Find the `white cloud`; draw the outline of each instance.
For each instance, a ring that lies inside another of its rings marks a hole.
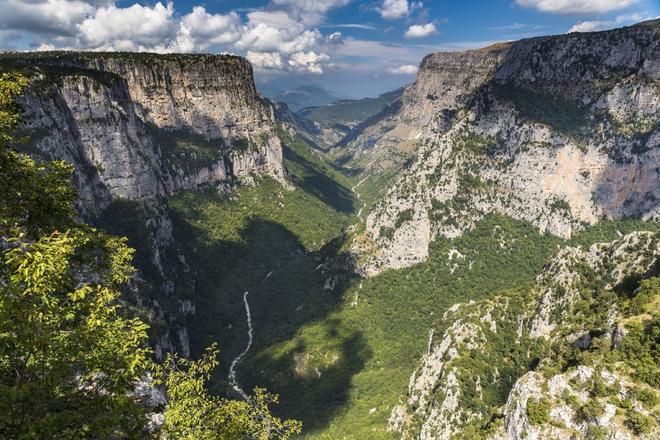
[[[33,1],[11,0],[0,0],[0,28],[4,30],[20,30],[38,33],[68,35],[75,29],[75,25],[95,10],[94,5],[90,2],[79,0],[55,0]]]
[[[406,32],[405,31],[404,37],[408,39],[419,38],[427,37],[438,33],[437,29],[434,23],[426,23],[428,24],[410,26]]]
[[[246,57],[255,68],[260,69],[265,69],[282,70],[284,67],[284,63],[280,54],[276,52],[258,52],[248,51]]]
[[[286,54],[310,50],[322,44],[324,39],[321,33],[316,29],[308,29],[301,23],[294,21],[284,12],[259,12],[248,13],[248,23],[244,28],[242,35],[236,44],[238,48],[262,52],[275,51]]]
[[[626,8],[638,2],[640,0],[516,0],[516,3],[524,7],[536,9],[542,12],[547,12],[557,14],[596,14],[609,12]]]
[[[317,28],[309,28],[303,23],[295,20],[288,14],[282,11],[255,11],[247,14],[248,23],[243,27],[242,34],[235,44],[237,48],[261,54],[268,53],[278,53],[283,57],[280,63],[270,57],[253,55],[253,59],[259,59],[255,64],[256,68],[271,69],[285,69],[315,73],[323,73],[323,66],[329,61],[329,56],[324,52],[335,49],[341,42],[341,34],[337,32],[325,37]]]
[[[611,20],[606,20],[584,21],[573,26],[568,32],[589,32],[609,29],[644,20],[645,18],[643,15],[637,13],[635,14],[620,15]],[[650,18],[652,17],[645,17]]]
[[[166,6],[159,2],[152,7],[135,4],[127,8],[118,8],[114,4],[97,9],[93,15],[84,19],[81,23],[77,25],[79,39],[83,47],[90,48],[101,48],[123,50],[142,50],[156,47],[171,38],[176,32],[178,27],[174,16],[174,6],[170,3]]]
[[[318,29],[308,25],[288,12],[280,10],[262,10],[248,12],[244,21],[235,11],[224,14],[211,14],[203,6],[195,6],[190,13],[181,16],[176,13],[173,3],[158,2],[152,5],[136,4],[123,8],[110,0],[91,0],[84,2],[77,0],[34,0],[23,10],[17,7],[23,4],[15,0],[0,0],[6,5],[16,6],[12,11],[18,13],[9,17],[0,18],[0,24],[9,29],[24,29],[32,33],[34,46],[43,49],[65,48],[91,50],[114,50],[168,52],[192,52],[235,49],[247,55],[257,69],[283,70],[316,73],[322,73],[324,68],[330,64],[330,54],[343,43],[341,33],[323,35]],[[322,14],[332,7],[348,3],[348,0],[333,0],[324,2],[283,0],[277,0],[274,5]]]
[[[388,72],[393,74],[400,75],[412,75],[417,73],[418,67],[419,66],[413,65],[402,65],[400,66],[395,68],[391,68],[387,69]]]
[[[292,54],[288,62],[289,66],[296,70],[319,74],[323,74],[323,64],[329,60],[329,56],[325,54],[318,54],[312,51],[308,52],[299,52]]]
[[[183,17],[181,21],[181,26],[189,29],[192,37],[198,39],[206,45],[213,44],[225,44],[237,41],[240,36],[241,30],[241,24],[239,15],[233,11],[225,15],[219,14],[209,14],[204,7],[199,6],[195,6],[191,12]]]
[[[379,10],[381,16],[385,19],[391,20],[396,19],[403,18],[408,16],[411,8],[407,0],[383,0],[382,5]]]
[[[274,5],[284,7],[293,14],[295,18],[307,24],[316,25],[324,21],[325,16],[328,11],[335,8],[347,5],[352,0],[271,0]]]

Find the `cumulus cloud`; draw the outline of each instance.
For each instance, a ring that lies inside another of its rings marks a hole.
[[[283,59],[279,53],[275,52],[260,52],[248,51],[246,57],[255,68],[260,69],[270,69],[279,70],[283,69],[284,65]]]
[[[330,65],[330,56],[342,43],[341,33],[325,35],[308,23],[320,20],[330,9],[347,4],[351,0],[271,0],[271,9],[248,12],[244,21],[235,11],[224,14],[211,14],[202,6],[195,6],[189,14],[178,14],[172,2],[137,3],[121,8],[114,0],[0,0],[3,12],[0,17],[1,41],[5,48],[14,48],[7,41],[9,34],[16,40],[30,39],[32,46],[41,49],[114,50],[165,52],[188,52],[236,50],[247,55],[256,68],[301,71],[321,74],[325,66]]]
[[[402,65],[400,66],[395,68],[391,68],[387,69],[388,72],[392,74],[401,75],[411,75],[416,74],[418,70],[418,66],[414,65]]]
[[[190,30],[190,35],[195,39],[199,40],[199,44],[211,45],[214,44],[225,44],[237,41],[240,36],[241,30],[241,23],[239,15],[233,11],[225,15],[219,14],[209,14],[204,7],[199,6],[195,6],[191,12],[183,17],[181,21],[181,26]]]
[[[408,16],[410,12],[410,6],[407,0],[383,0],[382,5],[379,10],[381,16],[385,19],[391,20],[396,19],[403,18]]]
[[[292,54],[288,62],[289,66],[296,70],[319,74],[323,74],[323,64],[329,60],[329,56],[325,54],[318,54],[312,51],[308,52],[299,52]]]
[[[36,1],[8,0],[0,0],[0,9],[2,13],[0,17],[0,27],[4,30],[19,30],[40,33],[60,35],[71,35],[75,29],[75,25],[94,11],[95,7],[91,2],[79,0],[54,0]]]
[[[590,32],[609,29],[644,20],[646,18],[638,13],[634,14],[620,15],[611,20],[606,20],[584,21],[573,26],[568,32]]]
[[[596,14],[609,12],[626,8],[638,2],[640,0],[516,0],[516,3],[524,7],[532,8],[544,12],[559,14]]]
[[[438,33],[437,29],[434,23],[426,23],[428,24],[416,25],[410,26],[406,32],[405,31],[404,37],[408,39],[421,38],[427,37]]]
[[[347,5],[352,0],[272,0],[272,3],[277,6],[285,7],[295,17],[306,24],[317,25],[323,21],[327,12],[335,8]]]
[[[156,2],[152,7],[135,4],[126,8],[118,8],[114,4],[97,9],[93,15],[84,19],[77,27],[81,46],[87,48],[98,48],[124,50],[143,50],[157,47],[177,33],[178,24],[174,18],[174,6],[170,3],[166,5]]]
[[[310,50],[322,44],[324,39],[322,35],[318,29],[308,29],[302,24],[291,19],[286,13],[280,11],[272,12],[258,11],[248,13],[248,23],[245,27],[240,39],[236,42],[236,46],[241,49],[248,49],[260,52],[270,52],[275,51],[286,54]]]

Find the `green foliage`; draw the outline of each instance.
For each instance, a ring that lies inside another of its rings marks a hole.
[[[135,399],[128,396],[134,385],[134,380],[144,374],[148,365],[148,350],[143,346],[146,339],[146,326],[136,319],[123,318],[117,312],[118,286],[127,280],[133,271],[129,264],[132,252],[121,239],[111,238],[86,229],[71,229],[66,232],[43,237],[31,244],[20,237],[9,242],[11,247],[3,255],[3,278],[9,282],[2,287],[0,303],[0,432],[7,438],[54,438],[109,437],[113,432],[131,436],[143,429],[143,409]]]
[[[657,391],[653,389],[647,388],[642,388],[635,391],[635,396],[637,400],[644,404],[647,408],[652,409],[660,403],[660,398]]]
[[[660,315],[655,315],[653,318],[643,323],[631,323],[627,325],[628,333],[622,342],[620,348],[626,362],[631,367],[633,377],[642,380],[654,388],[660,388]]]
[[[567,201],[564,199],[556,199],[551,203],[549,207],[552,212],[558,212],[566,214],[570,214],[571,212],[571,208]]]
[[[257,440],[278,439],[284,440],[301,431],[301,425],[298,421],[288,420],[282,421],[272,416],[268,408],[269,403],[277,403],[277,397],[257,388],[249,401],[234,401],[210,395],[207,390],[207,383],[218,364],[217,351],[213,345],[197,362],[180,358],[175,355],[168,355],[163,365],[158,367],[155,377],[157,384],[164,384],[168,392],[168,405],[164,414],[165,422],[160,431],[159,436],[164,439],[199,440],[214,440],[253,439]]]
[[[72,205],[75,195],[70,183],[72,167],[59,161],[42,164],[38,164],[28,157],[15,151],[11,148],[14,142],[12,134],[18,122],[18,109],[12,97],[21,92],[26,84],[22,77],[11,73],[1,73],[0,78],[0,186],[2,193],[0,200],[0,232],[12,235],[22,231],[33,237],[50,232],[56,229],[63,229],[73,214]]]
[[[455,150],[459,151],[463,150],[478,155],[492,154],[497,149],[497,139],[491,137],[480,135],[470,132],[455,140]]]
[[[558,94],[551,94],[512,84],[497,84],[494,90],[499,97],[513,102],[522,118],[546,124],[570,136],[581,137],[590,129],[590,121],[588,111],[585,107],[567,100]]]
[[[660,297],[660,277],[653,277],[639,281],[639,289],[634,289],[628,302],[623,303],[627,314],[632,315],[639,315],[647,312],[653,312],[654,301],[657,301]]]
[[[625,424],[632,430],[634,434],[638,435],[642,435],[650,433],[656,426],[656,422],[653,417],[645,415],[636,411],[632,410],[628,410],[626,413],[626,419]]]
[[[608,440],[608,430],[604,427],[591,425],[587,427],[586,436],[588,440]]]
[[[12,131],[17,124],[17,109],[12,100],[26,83],[17,76],[4,73],[0,78],[0,118],[2,122],[2,144],[0,148],[0,176],[3,193],[0,199],[0,213],[3,251],[0,260],[0,432],[3,438],[68,438],[134,436],[144,428],[143,406],[129,393],[150,364],[145,344],[147,327],[137,319],[126,318],[118,314],[119,287],[134,273],[130,263],[132,253],[123,240],[107,236],[92,229],[73,224],[72,202],[75,194],[70,183],[71,168],[60,162],[39,164],[12,149]]]
[[[395,219],[394,229],[397,229],[401,227],[404,223],[413,220],[414,210],[415,209],[409,208],[398,213],[396,220]]]
[[[533,399],[528,399],[527,403],[526,408],[527,415],[531,424],[534,425],[542,425],[548,423],[550,419],[550,403],[545,397],[537,401]]]
[[[579,421],[588,422],[592,422],[603,414],[605,409],[603,404],[599,400],[595,398],[590,398],[587,402],[580,407],[576,413],[576,416]]]
[[[153,125],[147,125],[148,131],[154,140],[155,145],[160,148],[163,158],[169,166],[179,172],[191,173],[203,167],[208,167],[214,162],[220,160],[222,156],[229,149],[224,144],[223,140],[210,140],[200,135],[194,133],[181,130],[167,130],[161,129]]]

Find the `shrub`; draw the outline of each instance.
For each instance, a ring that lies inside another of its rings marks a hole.
[[[606,440],[608,437],[608,432],[606,428],[599,426],[588,426],[586,434],[586,438],[589,440]]]
[[[586,422],[593,421],[599,417],[604,413],[604,406],[596,399],[590,399],[582,406],[581,406],[577,412],[577,416],[579,421],[584,421]]]
[[[653,408],[660,403],[660,398],[659,400],[656,390],[643,388],[635,391],[635,397],[647,407],[649,408]]]
[[[529,399],[527,402],[527,415],[531,424],[534,425],[540,425],[548,423],[549,419],[550,407],[550,402],[545,398],[540,399],[542,400],[536,401]]]
[[[626,425],[637,435],[647,434],[652,431],[655,425],[655,420],[651,417],[640,413],[633,410],[626,411]]]

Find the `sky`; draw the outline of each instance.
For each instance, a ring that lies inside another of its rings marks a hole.
[[[247,57],[254,67],[258,87],[264,90],[287,90],[303,84],[320,85],[342,96],[356,98],[377,95],[414,81],[417,68],[424,55],[437,51],[463,50],[482,47],[498,42],[544,35],[592,31],[619,27],[660,16],[660,0],[169,0],[0,0],[0,48],[4,50],[120,50],[124,51],[230,53]]]

